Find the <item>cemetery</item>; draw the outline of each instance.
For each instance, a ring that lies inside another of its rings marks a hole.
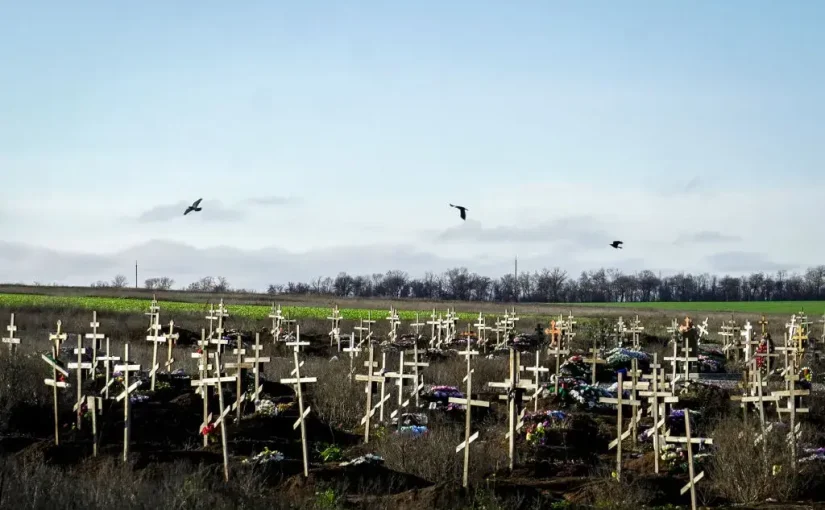
[[[0,393],[0,494],[8,501],[60,496],[66,509],[155,495],[161,507],[240,506],[252,508],[725,508],[788,508],[825,500],[825,416],[821,354],[825,316],[745,314],[709,317],[636,315],[620,309],[612,316],[521,315],[514,305],[496,314],[459,314],[450,307],[412,314],[392,308],[378,319],[371,315],[347,319],[336,304],[315,318],[295,319],[274,302],[265,319],[238,318],[222,300],[203,306],[203,314],[170,310],[155,299],[143,313],[57,308],[51,310],[1,309]]]

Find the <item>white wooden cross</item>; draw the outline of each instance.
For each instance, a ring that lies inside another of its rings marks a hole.
[[[285,318],[282,314],[281,308],[279,303],[276,310],[275,304],[273,302],[271,311],[268,316],[272,321],[272,326],[270,332],[273,337],[273,343],[277,343],[280,339],[281,332],[282,328],[282,322]]]
[[[598,343],[598,339],[594,335],[593,342],[593,347],[589,349],[590,354],[591,352],[591,357],[582,359],[583,362],[591,364],[591,385],[595,386],[597,383],[597,365],[601,364],[605,364],[608,362],[600,357],[600,349],[597,347]]]
[[[533,372],[535,383],[535,392],[529,397],[533,400],[534,406],[534,412],[537,412],[538,408],[538,403],[539,397],[544,393],[540,383],[541,373],[549,372],[549,369],[540,365],[540,350],[537,350],[535,354],[535,365],[531,367],[526,367],[520,366],[518,370]]]
[[[577,334],[574,330],[574,327],[577,323],[573,315],[571,310],[565,323],[566,328],[563,336],[564,346],[570,346],[570,343]]]
[[[213,352],[214,364],[214,378],[202,380],[197,382],[203,384],[211,384],[215,385],[219,400],[219,404],[220,414],[213,424],[216,427],[220,427],[224,468],[224,478],[227,482],[229,478],[228,451],[228,433],[225,424],[225,418],[231,411],[231,406],[224,406],[223,390],[222,392],[221,382],[231,382],[235,380],[235,376],[221,376],[221,369],[220,352]],[[192,381],[193,385],[196,381]]]
[[[398,416],[398,426],[401,427],[401,413],[403,409],[408,407],[410,403],[409,397],[405,401],[404,383],[405,379],[409,379],[414,381],[414,386],[417,386],[417,379],[415,373],[405,374],[404,371],[404,367],[408,365],[404,361],[404,351],[400,351],[399,356],[399,367],[398,372],[385,373],[385,376],[396,379],[395,383],[398,387],[398,392],[397,409],[390,414],[391,419]]]
[[[666,328],[667,333],[669,333],[673,337],[678,330],[679,328],[678,320],[674,318],[672,321],[670,326]]]
[[[691,497],[691,506],[692,510],[697,510],[697,504],[695,488],[695,484],[704,477],[704,471],[700,472],[698,475],[694,476],[694,465],[692,449],[692,444],[713,444],[712,438],[693,438],[691,434],[690,421],[690,413],[687,407],[684,411],[685,427],[686,436],[678,437],[666,436],[664,441],[684,444],[687,452],[688,462],[689,480],[687,484],[681,488],[680,494],[685,494],[689,489]]]
[[[633,398],[624,399],[623,394],[624,388],[622,372],[618,372],[617,398],[600,397],[599,401],[602,403],[615,404],[617,408],[617,437],[609,443],[608,449],[615,447],[617,452],[616,467],[616,477],[617,481],[621,481],[622,467],[622,441],[628,437],[633,429],[631,428],[623,432],[622,423],[622,409],[623,405],[640,406],[641,402]],[[631,415],[634,421],[637,413],[636,414],[635,410]]]
[[[50,333],[49,338],[50,341],[54,342],[57,347],[59,353],[59,348],[62,343],[67,339],[67,333],[61,333],[62,320],[57,320],[57,326],[56,333]]]
[[[417,311],[416,313],[416,317],[415,322],[414,322],[410,325],[413,329],[415,334],[416,340],[420,339],[421,335],[420,332],[422,327],[426,325],[425,323],[420,322],[420,315]]]
[[[397,340],[397,333],[398,327],[401,322],[396,310],[391,306],[387,319],[389,322],[390,328],[389,339],[392,344]]]
[[[109,389],[115,380],[111,378],[112,361],[120,361],[120,357],[112,355],[110,348],[110,339],[106,336],[106,352],[105,356],[99,356],[98,360],[103,362],[105,373],[104,386],[99,393],[104,395],[106,400],[110,399],[109,393]]]
[[[57,321],[57,334],[50,334],[50,339],[54,342],[51,348],[52,352],[52,356],[41,355],[42,359],[52,367],[52,378],[44,379],[44,383],[48,386],[52,386],[53,390],[54,431],[55,435],[55,445],[59,445],[59,420],[58,397],[57,388],[69,388],[70,384],[64,379],[69,377],[69,373],[59,364],[58,358],[60,341],[61,336],[65,338],[65,333],[61,335],[60,330],[61,321]],[[63,375],[63,380],[59,380],[58,376],[58,372]]]
[[[626,331],[632,335],[632,344],[633,348],[638,350],[640,347],[640,334],[643,333],[645,328],[641,324],[641,322],[638,315],[636,315],[630,326]]]
[[[240,334],[238,333],[236,347],[233,352],[236,356],[236,362],[224,363],[225,369],[235,369],[236,387],[236,400],[231,406],[230,410],[236,411],[236,422],[240,421],[242,412],[241,403],[248,399],[243,387],[244,379],[244,371],[255,366],[251,363],[244,362],[242,357],[246,354],[246,350],[242,346],[242,342]]]
[[[723,345],[723,351],[725,352],[727,360],[730,360],[732,352],[731,350],[736,348],[733,338],[732,326],[726,323],[722,323],[721,329],[718,333]]]
[[[151,380],[150,390],[153,391],[155,390],[156,375],[159,368],[158,357],[158,343],[166,343],[166,338],[164,335],[160,334],[161,328],[159,321],[159,314],[154,315],[155,321],[149,329],[152,330],[152,334],[147,336],[145,340],[152,342],[153,346],[153,350],[152,365],[149,373]]]
[[[436,336],[436,329],[437,325],[440,329],[440,324],[441,322],[436,313],[435,308],[433,308],[431,316],[430,315],[431,320],[426,322],[426,324],[431,326],[431,334],[429,343],[430,343],[431,348],[435,346]]]
[[[377,362],[374,361],[374,347],[371,341],[369,347],[369,355],[368,360],[364,364],[368,371],[367,375],[355,374],[355,380],[365,382],[366,403],[365,414],[361,421],[365,428],[364,442],[368,443],[369,439],[370,423],[370,419],[374,414],[377,407],[372,405],[373,383],[384,383],[385,379],[385,375],[375,375],[374,370],[377,366]],[[384,405],[382,400],[378,405]]]
[[[129,343],[124,344],[124,354],[122,362],[124,364],[115,365],[115,371],[119,371],[123,372],[124,380],[124,390],[116,397],[116,401],[124,400],[124,441],[123,458],[124,462],[128,460],[128,455],[130,440],[131,425],[130,400],[129,395],[143,383],[140,379],[130,385],[130,372],[138,372],[142,367],[138,364],[134,364],[130,363],[129,352]]]
[[[331,329],[328,334],[330,338],[330,347],[336,343],[338,347],[338,352],[341,352],[340,331],[340,322],[342,319],[337,305],[335,305],[332,311],[332,315],[326,318],[332,322]]]
[[[82,422],[81,407],[83,402],[82,387],[82,378],[83,370],[92,370],[92,362],[82,362],[82,357],[85,352],[82,343],[83,336],[79,334],[77,336],[77,346],[74,350],[74,352],[77,356],[77,361],[68,363],[68,368],[76,370],[77,388],[77,399],[73,409],[76,413],[76,426],[79,431],[82,427]]]
[[[208,374],[214,367],[213,363],[208,363],[209,352],[204,349],[203,354],[197,353],[193,353],[193,357],[197,357],[199,361],[198,367],[199,371],[199,379],[190,381],[191,386],[196,386],[196,393],[201,394],[203,405],[203,422],[199,431],[203,436],[203,443],[205,447],[208,446],[208,436],[203,433],[204,429],[209,426],[213,416],[208,411],[208,390],[209,386],[220,386],[220,382],[231,382],[235,381],[235,376],[220,376],[220,366],[216,373],[216,377],[208,378]],[[213,424],[216,428],[226,415],[231,411],[230,407],[223,408],[223,395],[221,390],[219,395],[220,409],[221,413]],[[208,341],[206,336],[205,329],[202,329],[201,339],[200,344],[208,346]],[[227,465],[225,461],[225,477],[228,477]],[[213,356],[219,365],[219,356]],[[223,427],[221,433],[224,434]]]
[[[173,357],[173,348],[179,338],[179,333],[174,333],[174,320],[170,320],[169,325],[169,333],[166,337],[168,341],[167,360],[165,364],[166,371],[171,374],[173,365],[175,361]]]
[[[91,419],[93,443],[93,456],[97,458],[98,450],[98,445],[100,438],[97,429],[97,415],[102,413],[102,401],[101,397],[91,395],[85,397],[84,401],[90,414]],[[79,409],[77,413],[81,413]]]
[[[154,294],[149,308],[149,312],[145,312],[144,315],[149,315],[149,329],[155,321],[155,317],[159,312],[160,308],[156,299]]]
[[[379,421],[382,422],[384,421],[384,408],[385,404],[389,399],[390,395],[386,391],[386,377],[387,373],[386,366],[386,352],[382,352],[382,360],[381,364],[380,369],[381,374],[385,375],[385,379],[381,381],[380,386],[380,396],[379,401],[377,405],[379,409]]]
[[[469,471],[469,447],[472,442],[476,440],[479,434],[477,431],[471,435],[471,414],[473,406],[482,407],[489,407],[490,403],[488,401],[472,400],[472,378],[473,370],[471,366],[471,357],[480,353],[471,349],[470,341],[468,337],[466,351],[459,351],[458,354],[466,356],[467,366],[467,373],[464,379],[466,382],[466,398],[449,397],[448,402],[465,406],[465,440],[456,447],[456,454],[464,448],[463,487],[468,487]]]
[[[293,429],[300,427],[301,431],[302,450],[303,456],[304,476],[308,477],[308,450],[305,426],[305,419],[308,415],[311,408],[309,407],[304,408],[302,388],[302,384],[318,382],[316,377],[301,377],[300,372],[300,367],[302,363],[299,363],[298,355],[300,346],[305,345],[309,345],[309,342],[300,342],[300,326],[296,326],[297,341],[285,344],[293,347],[294,366],[294,378],[286,378],[279,380],[283,384],[294,384],[299,406],[299,416],[293,426]]]
[[[255,343],[252,347],[255,356],[245,358],[244,361],[253,365],[254,382],[254,393],[249,399],[254,402],[257,403],[263,387],[260,383],[260,374],[263,363],[270,363],[270,357],[263,357],[259,355],[263,347],[260,343],[260,333],[256,333]]]
[[[616,339],[617,347],[621,348],[624,342],[624,338],[627,332],[627,329],[623,319],[620,315],[614,328],[614,330],[616,335]]]
[[[786,390],[782,391],[774,391],[773,395],[780,398],[784,397],[788,399],[786,408],[782,408],[778,404],[776,409],[779,414],[788,413],[790,422],[789,427],[788,441],[791,451],[791,461],[795,469],[797,459],[797,437],[799,433],[796,418],[797,413],[808,413],[810,408],[804,407],[797,407],[796,402],[796,398],[802,396],[810,395],[810,390],[799,390],[795,389],[795,384],[800,378],[796,371],[795,359],[791,359],[785,378]]]
[[[478,333],[477,334],[478,338],[477,345],[482,346],[486,351],[486,331],[492,329],[492,328],[486,325],[485,319],[482,313],[480,311],[477,321],[473,326],[477,329]]]
[[[9,350],[10,354],[14,354],[16,352],[17,346],[20,342],[20,338],[15,337],[15,333],[18,329],[14,322],[14,313],[11,313],[10,324],[5,328],[8,332],[8,337],[3,337],[2,342],[9,345]]]
[[[664,427],[665,423],[664,416],[667,404],[677,403],[679,399],[671,392],[660,388],[659,384],[664,378],[664,370],[658,362],[658,353],[653,353],[653,362],[650,366],[652,373],[650,378],[653,386],[652,391],[640,391],[639,396],[645,397],[651,402],[650,409],[651,409],[654,423],[653,430],[654,460],[654,465],[655,473],[659,474],[659,459],[661,451],[660,435],[659,430]],[[658,399],[662,399],[661,405]]]
[[[361,352],[360,346],[354,346],[354,340],[355,336],[353,331],[350,335],[349,347],[344,348],[343,351],[349,353],[350,357],[350,364],[349,379],[351,383],[354,376],[354,358],[356,354]]]
[[[644,374],[638,367],[638,360],[634,357],[631,361],[631,368],[627,373],[631,381],[623,381],[622,390],[630,390],[630,394],[631,400],[637,400],[638,392],[644,390],[650,390],[650,382],[643,382],[638,379]],[[640,404],[633,413],[630,423],[631,436],[634,449],[637,442],[637,429],[643,413],[643,410]]]
[[[211,343],[217,345],[217,351],[221,353],[223,352],[223,346],[228,345],[228,340],[223,339],[223,333],[225,332],[224,325],[224,319],[229,317],[228,312],[224,306],[223,300],[221,298],[217,309],[211,311],[213,316],[218,322],[217,328],[214,331],[214,338],[210,339]],[[211,319],[210,324],[211,326]]]
[[[420,408],[419,397],[420,390],[423,389],[423,375],[420,374],[419,369],[424,368],[429,366],[429,364],[425,362],[421,362],[419,359],[419,353],[417,347],[417,341],[413,346],[413,362],[404,362],[404,366],[408,366],[413,367],[414,383],[413,388],[410,394],[415,398],[415,405],[416,409]]]
[[[498,388],[502,388],[507,390],[507,394],[498,396],[500,399],[508,401],[508,431],[505,436],[509,441],[508,449],[509,459],[509,469],[513,471],[516,461],[515,436],[517,430],[523,426],[522,418],[524,409],[522,407],[523,396],[522,395],[524,390],[535,389],[537,386],[530,380],[521,380],[519,372],[520,366],[520,352],[513,347],[510,347],[509,358],[509,378],[502,382],[490,382],[487,386]]]
[[[758,344],[759,342],[753,340],[752,331],[753,328],[749,321],[746,322],[740,334],[743,338],[742,344],[744,352],[744,360],[747,364],[751,358],[751,347]]]
[[[554,395],[558,394],[559,383],[560,375],[561,357],[566,356],[570,354],[570,350],[566,348],[562,350],[558,344],[554,349],[548,349],[547,354],[551,356],[554,356],[555,360],[554,385]]]
[[[89,375],[93,377],[98,361],[97,352],[99,348],[99,341],[103,339],[105,335],[97,331],[100,325],[97,319],[96,311],[93,311],[93,317],[90,326],[92,329],[92,333],[87,333],[84,338],[91,340],[92,344],[92,368]]]

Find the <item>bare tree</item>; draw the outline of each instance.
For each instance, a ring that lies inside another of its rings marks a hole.
[[[113,279],[111,286],[115,288],[123,288],[127,286],[128,280],[126,276],[119,274]]]

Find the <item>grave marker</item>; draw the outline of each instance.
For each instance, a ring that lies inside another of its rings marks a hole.
[[[344,348],[343,351],[349,353],[350,357],[350,364],[349,379],[351,383],[353,380],[355,370],[354,369],[354,360],[355,354],[361,352],[361,348],[354,345],[354,331],[350,336],[350,344],[348,348]]]
[[[254,381],[254,392],[250,399],[252,401],[257,405],[262,388],[260,381],[260,374],[263,363],[270,363],[270,357],[261,357],[260,352],[263,347],[260,343],[260,333],[256,333],[255,343],[252,347],[254,353],[254,357],[248,357],[243,360],[247,363],[251,363],[253,367]]]
[[[617,437],[609,443],[608,449],[616,448],[616,477],[617,481],[621,481],[622,465],[622,441],[626,439],[630,434],[632,429],[623,431],[622,416],[622,409],[623,405],[640,406],[641,402],[633,398],[623,399],[623,373],[618,372],[617,398],[603,397],[598,399],[602,403],[615,404],[617,408]],[[631,420],[635,420],[636,413],[633,411]]]
[[[151,392],[155,390],[156,375],[159,368],[159,364],[157,360],[158,354],[158,343],[166,343],[166,337],[160,334],[161,327],[159,321],[159,314],[154,315],[155,321],[150,327],[152,334],[147,336],[145,340],[152,342],[153,346],[153,350],[152,365],[149,374],[151,379],[150,388]]]
[[[419,395],[420,390],[423,389],[423,377],[419,372],[419,368],[429,367],[429,364],[425,362],[421,362],[419,358],[419,353],[417,347],[417,343],[414,343],[413,350],[413,362],[405,362],[404,365],[413,367],[414,380],[415,382],[411,394],[415,399],[415,405],[416,409],[420,408]]]
[[[124,462],[128,460],[128,455],[130,440],[131,425],[130,400],[130,394],[142,384],[142,380],[138,380],[134,383],[130,385],[130,372],[138,372],[142,367],[138,364],[131,364],[129,356],[129,345],[127,342],[124,346],[123,364],[115,365],[115,371],[122,371],[124,378],[124,390],[116,397],[116,401],[124,400],[124,435],[123,458]]]
[[[235,376],[221,376],[221,370],[220,351],[213,352],[215,378],[198,381],[204,384],[214,384],[218,395],[220,414],[213,424],[215,427],[220,426],[224,469],[224,478],[227,482],[229,478],[228,451],[228,433],[225,424],[225,418],[231,411],[231,406],[225,406],[221,382],[231,382],[235,380]]]
[[[280,339],[280,337],[282,330],[282,323],[285,318],[282,314],[280,305],[278,305],[276,310],[275,304],[273,302],[270,314],[268,316],[272,321],[272,326],[270,332],[273,337],[273,344],[277,343]]]
[[[395,343],[397,340],[397,331],[401,321],[395,309],[392,306],[386,319],[389,321],[390,328],[389,339],[391,343]]]
[[[489,401],[472,400],[472,378],[471,357],[480,353],[477,351],[472,351],[469,339],[467,340],[467,350],[458,352],[459,355],[465,355],[467,362],[467,374],[464,379],[467,383],[466,390],[466,398],[449,397],[448,402],[465,406],[466,411],[465,416],[465,440],[456,447],[456,454],[464,448],[464,456],[463,477],[462,481],[463,487],[468,488],[469,462],[469,446],[479,435],[478,431],[471,435],[471,411],[473,406],[484,407],[489,407]]]
[[[109,388],[115,380],[111,378],[112,361],[120,361],[120,357],[111,354],[110,345],[110,339],[106,336],[106,355],[98,357],[98,360],[103,362],[104,366],[105,374],[104,386],[100,393],[105,395],[106,400],[110,399],[109,392]]]
[[[168,342],[167,360],[165,364],[166,371],[171,374],[173,365],[175,361],[173,357],[173,348],[179,338],[179,333],[174,333],[174,320],[170,320],[169,325],[169,333],[166,337]]]
[[[60,342],[66,338],[66,333],[60,334],[61,321],[57,320],[57,333],[50,334],[50,339],[53,343],[52,348],[52,358],[45,355],[41,355],[42,359],[51,366],[53,377],[50,379],[44,379],[44,383],[48,386],[52,386],[53,390],[53,403],[54,423],[55,445],[59,445],[59,418],[58,397],[57,388],[69,388],[70,384],[64,380],[69,377],[69,373],[59,365],[58,357]],[[58,371],[63,376],[58,378]]]
[[[211,330],[211,320],[217,320],[218,322],[217,328],[215,328],[214,332],[210,331],[210,343],[217,345],[217,351],[222,354],[223,350],[223,346],[228,345],[229,342],[223,338],[223,333],[225,332],[224,325],[224,319],[229,317],[228,312],[224,306],[223,299],[221,299],[217,309],[211,310],[210,329]],[[215,338],[211,338],[213,334]]]
[[[537,350],[535,354],[535,365],[531,367],[518,367],[523,371],[534,372],[535,387],[535,391],[531,398],[534,403],[534,412],[537,412],[538,408],[538,402],[539,398],[543,392],[540,381],[541,377],[541,373],[549,372],[549,369],[540,365],[540,350]]]
[[[589,349],[591,356],[590,358],[585,358],[581,361],[591,364],[591,385],[595,386],[597,383],[597,365],[602,364],[607,364],[606,360],[599,357],[600,353],[600,349],[598,347],[598,339],[594,335],[593,342],[593,347]]]
[[[689,482],[681,488],[680,494],[684,495],[689,489],[691,497],[691,506],[692,510],[697,510],[697,504],[695,488],[695,484],[704,477],[704,471],[700,472],[698,476],[694,476],[694,465],[692,449],[692,444],[713,444],[712,438],[693,438],[691,434],[690,421],[690,414],[687,408],[684,412],[685,422],[685,429],[686,435],[682,437],[665,437],[665,441],[685,444],[688,460]]]
[[[420,315],[417,311],[416,313],[416,317],[415,322],[414,322],[410,325],[413,329],[415,334],[416,340],[416,341],[421,338],[421,336],[420,332],[422,327],[426,325],[425,323],[420,322]]]
[[[366,402],[365,416],[361,420],[361,424],[365,424],[365,444],[369,442],[370,419],[375,413],[376,407],[372,407],[372,396],[373,390],[372,385],[374,382],[383,383],[386,378],[382,375],[374,375],[374,368],[378,366],[374,359],[374,347],[371,341],[369,347],[369,358],[365,365],[369,372],[365,375],[358,374],[354,376],[356,380],[365,382]]]
[[[653,433],[654,455],[654,470],[657,475],[659,472],[659,460],[661,452],[661,447],[659,429],[664,427],[665,421],[664,417],[660,418],[660,414],[664,414],[665,409],[659,407],[666,408],[667,403],[674,403],[678,402],[678,397],[674,396],[672,392],[666,391],[660,391],[659,383],[664,380],[664,370],[658,362],[658,353],[653,353],[653,362],[650,366],[652,370],[652,376],[651,376],[653,391],[640,391],[639,395],[648,399],[651,403],[651,407],[654,423]],[[661,404],[658,399],[662,399]]]
[[[332,323],[330,332],[328,334],[330,338],[330,347],[336,343],[338,347],[338,352],[341,352],[340,339],[340,322],[342,319],[337,305],[335,305],[332,311],[332,315],[326,318]]]
[[[236,400],[231,406],[230,410],[236,411],[236,422],[240,421],[242,413],[241,404],[248,398],[243,388],[244,378],[244,373],[243,371],[254,367],[253,363],[243,361],[242,356],[246,354],[246,350],[242,346],[241,334],[237,334],[237,347],[232,351],[236,356],[236,361],[223,364],[226,369],[235,369],[236,395]]]
[[[404,374],[404,367],[408,365],[404,361],[404,351],[400,351],[399,356],[399,367],[398,372],[386,373],[385,376],[388,377],[395,378],[398,391],[397,409],[390,414],[391,419],[398,415],[398,426],[401,427],[401,412],[404,408],[408,407],[410,403],[409,399],[404,400],[404,379],[411,379],[415,380],[414,386],[417,386],[417,379],[415,374]]]
[[[8,337],[3,337],[2,342],[9,345],[9,354],[16,354],[17,347],[20,343],[20,338],[15,337],[15,333],[18,329],[14,322],[14,313],[11,313],[10,324],[5,328],[8,332]]]
[[[299,363],[298,354],[301,346],[309,345],[309,342],[300,342],[300,326],[296,326],[296,334],[297,338],[295,342],[289,342],[285,345],[293,347],[294,371],[295,378],[286,378],[279,380],[283,384],[294,384],[299,406],[299,416],[293,426],[294,429],[300,426],[303,458],[304,476],[308,478],[308,450],[305,425],[305,418],[309,414],[311,407],[304,408],[302,388],[302,384],[318,382],[316,377],[301,377],[300,370],[301,363]]]
[[[90,370],[90,376],[94,377],[94,372],[97,366],[98,361],[97,352],[99,348],[99,341],[103,339],[105,335],[97,331],[100,325],[97,319],[96,311],[93,311],[93,317],[90,326],[92,329],[92,333],[87,333],[84,338],[91,340],[92,344],[92,367]]]
[[[508,401],[508,431],[506,435],[509,441],[508,449],[509,461],[509,469],[513,471],[516,459],[515,436],[516,431],[523,425],[522,419],[524,409],[522,409],[523,393],[526,390],[538,387],[529,380],[521,380],[519,374],[520,362],[520,352],[513,347],[509,347],[509,378],[502,382],[490,382],[487,386],[498,388],[502,388],[507,390],[507,395],[499,395],[499,398]]]
[[[74,352],[77,356],[77,361],[68,363],[69,369],[76,369],[77,387],[77,399],[73,409],[76,413],[76,426],[78,430],[82,430],[82,418],[81,409],[83,400],[82,389],[82,376],[83,370],[92,370],[92,363],[88,362],[82,362],[82,356],[85,352],[82,343],[82,335],[78,334],[77,337],[77,346],[74,350]]]

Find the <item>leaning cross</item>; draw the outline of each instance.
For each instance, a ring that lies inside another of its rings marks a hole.
[[[239,422],[241,418],[241,403],[247,399],[246,391],[243,391],[244,374],[243,370],[254,368],[254,364],[250,363],[244,362],[242,356],[246,354],[246,350],[242,346],[242,342],[240,334],[238,334],[237,343],[237,347],[232,351],[236,356],[236,362],[225,363],[225,369],[235,369],[236,395],[236,400],[231,406],[230,410],[236,411],[236,421]]]
[[[173,348],[179,338],[179,333],[174,333],[174,320],[170,320],[169,327],[169,334],[167,335],[168,343],[167,360],[165,364],[166,371],[170,373],[172,372],[172,367],[174,362],[173,353]]]
[[[624,387],[623,380],[623,373],[619,371],[618,375],[617,394],[617,398],[602,397],[598,400],[602,403],[615,404],[617,407],[617,437],[609,443],[608,449],[616,448],[616,480],[621,482],[622,464],[622,441],[629,437],[633,429],[623,431],[622,426],[622,405],[640,406],[641,402],[632,397],[627,399],[623,398]],[[635,421],[637,413],[633,411],[631,420]]]
[[[313,383],[317,382],[317,377],[301,377],[300,372],[301,363],[299,363],[298,354],[301,345],[309,345],[309,342],[300,342],[300,325],[296,327],[296,341],[287,343],[286,345],[294,347],[293,352],[294,365],[295,365],[294,371],[295,377],[280,379],[281,384],[294,384],[299,406],[299,416],[297,420],[293,425],[293,429],[300,427],[301,431],[301,435],[303,459],[304,476],[308,478],[308,453],[305,420],[309,413],[311,408],[309,407],[304,408],[302,388],[301,385],[307,383]]]
[[[505,436],[509,441],[509,469],[513,470],[516,460],[515,437],[516,431],[523,426],[523,420],[522,397],[524,390],[537,388],[538,387],[529,380],[521,380],[519,376],[520,360],[520,352],[513,347],[510,347],[509,358],[509,378],[502,382],[491,382],[487,385],[491,387],[502,388],[507,390],[507,394],[498,396],[500,399],[508,401],[508,431]]]
[[[374,347],[371,341],[369,347],[369,357],[367,362],[365,362],[368,372],[366,375],[358,374],[355,375],[355,380],[365,382],[366,406],[365,414],[360,423],[365,425],[364,443],[368,443],[369,439],[370,423],[370,419],[374,414],[376,408],[372,406],[372,395],[373,391],[372,384],[376,382],[383,383],[386,378],[382,375],[374,375],[374,370],[377,366],[377,362],[374,361]]]
[[[404,374],[404,367],[408,365],[404,361],[404,351],[400,351],[399,367],[398,372],[390,373],[386,373],[385,376],[388,377],[395,378],[398,389],[397,409],[391,412],[390,419],[395,418],[398,414],[398,426],[401,427],[401,416],[400,414],[403,409],[409,406],[410,402],[409,397],[404,401],[404,383],[405,379],[414,380],[414,384],[417,385],[417,378],[415,374]]]
[[[680,494],[683,495],[689,490],[691,495],[691,506],[692,510],[696,510],[697,506],[695,484],[704,477],[704,471],[700,472],[698,475],[694,476],[694,465],[692,447],[693,444],[713,444],[712,438],[694,438],[691,436],[690,419],[690,414],[689,409],[685,408],[684,411],[686,435],[681,437],[674,437],[668,436],[664,438],[666,442],[672,442],[684,444],[687,451],[688,462],[689,480],[687,484],[681,488]]]
[[[404,362],[404,366],[409,366],[413,367],[414,382],[414,387],[411,392],[411,394],[415,399],[415,404],[416,408],[420,408],[419,399],[419,393],[422,388],[423,390],[423,375],[420,375],[419,370],[420,368],[429,367],[428,363],[419,361],[419,353],[417,347],[417,341],[413,346],[413,362]]]
[[[660,419],[660,404],[663,408],[667,403],[673,404],[678,402],[678,397],[674,396],[672,392],[666,391],[660,391],[659,384],[662,378],[659,377],[660,371],[663,377],[664,373],[662,366],[658,362],[658,353],[653,353],[653,363],[649,366],[652,370],[652,383],[653,387],[652,391],[640,391],[639,396],[645,397],[651,401],[651,405],[654,424],[653,429],[654,463],[655,474],[659,474],[659,459],[661,450],[659,429],[663,427],[665,423],[664,417]],[[659,403],[659,399],[662,399],[662,404]]]
[[[69,388],[70,384],[64,380],[69,377],[69,373],[59,365],[58,357],[60,340],[60,329],[61,321],[57,321],[57,326],[58,334],[49,334],[54,343],[51,348],[52,352],[50,357],[44,354],[40,356],[44,361],[52,367],[53,378],[44,380],[45,385],[53,387],[53,399],[54,421],[55,445],[59,445],[59,420],[58,397],[57,388]],[[58,371],[62,377],[58,378]]]
[[[338,308],[336,304],[332,311],[332,316],[326,318],[332,322],[332,326],[330,331],[328,334],[330,338],[330,346],[334,345],[337,341],[338,351],[339,353],[341,351],[340,338],[340,322],[342,318]]]

